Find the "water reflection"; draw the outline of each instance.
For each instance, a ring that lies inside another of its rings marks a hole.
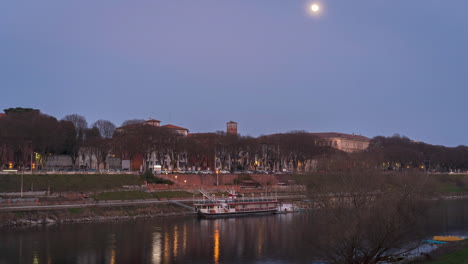
[[[214,244],[213,251],[214,251],[213,255],[214,263],[217,264],[219,263],[220,250],[219,246],[220,242],[220,237],[219,228],[218,230],[219,225],[217,224],[215,224],[214,237]]]
[[[187,244],[187,226],[185,222],[183,225],[183,254],[187,253],[186,252]]]
[[[160,232],[158,231],[156,232],[154,232],[152,238],[152,258],[151,263],[156,264],[162,263],[161,262],[161,249],[162,245],[161,240],[162,236]]]
[[[169,239],[169,234],[167,233],[168,232],[164,233],[164,250],[163,248],[164,256],[164,263],[169,263],[170,257]]]
[[[173,254],[174,258],[177,258],[178,244],[178,226],[176,225],[174,226],[173,241]]]
[[[117,223],[73,224],[21,229],[2,229],[0,239],[0,264],[15,263],[91,263],[104,263],[108,264],[131,263],[221,263],[244,262],[307,263],[313,262],[317,254],[308,242],[317,237],[320,232],[314,225],[319,215],[316,211],[308,213],[209,220],[202,220],[192,217],[180,217],[133,221]],[[468,235],[468,202],[464,201],[443,201],[435,205],[427,218],[424,229],[429,237],[433,235]]]

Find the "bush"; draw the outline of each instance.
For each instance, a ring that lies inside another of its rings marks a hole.
[[[172,181],[160,178],[155,176],[151,171],[147,170],[142,176],[148,182],[146,183],[164,184],[172,185],[174,184]]]

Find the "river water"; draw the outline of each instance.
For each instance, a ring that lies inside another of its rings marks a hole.
[[[277,263],[311,263],[317,260],[318,253],[310,243],[313,238],[313,233],[321,230],[314,230],[314,224],[317,214],[312,211],[292,214],[206,220],[193,217],[171,217],[110,223],[69,224],[21,228],[0,229],[0,264],[21,263],[77,263],[81,264],[104,263]],[[424,229],[428,239],[434,235],[456,235],[468,237],[468,200],[450,200],[436,203],[427,218]]]

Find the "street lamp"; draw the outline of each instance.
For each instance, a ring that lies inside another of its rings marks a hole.
[[[20,196],[22,199],[23,195],[23,184],[24,170],[24,166],[23,168],[21,178],[21,189]]]
[[[219,186],[219,175],[218,177],[219,173],[219,171],[217,168],[216,172],[217,180],[217,186]]]

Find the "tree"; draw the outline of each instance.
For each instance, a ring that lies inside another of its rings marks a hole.
[[[146,121],[143,119],[129,119],[131,120],[127,120],[123,122],[121,126],[124,127],[122,126],[126,126],[131,125],[144,123]]]
[[[99,131],[100,135],[105,138],[112,138],[113,135],[115,131],[116,127],[113,123],[107,120],[102,120],[102,119],[93,123],[92,127],[96,127]]]
[[[79,155],[80,149],[83,144],[86,129],[88,128],[88,125],[85,117],[77,114],[70,114],[72,115],[67,115],[61,120],[70,122],[73,124],[75,131],[75,140],[70,140],[69,143],[70,155],[72,160],[73,168],[77,167],[76,166],[76,161]]]
[[[315,224],[324,232],[313,235],[314,239],[308,242],[313,246],[319,249],[324,259],[329,263],[352,264],[374,264],[387,258],[399,256],[403,252],[419,246],[415,241],[420,241],[422,232],[415,227],[424,219],[427,208],[426,203],[433,187],[427,175],[413,171],[409,172],[383,173],[379,170],[365,170],[355,169],[351,171],[332,172],[310,175],[306,180],[310,197],[315,201],[320,210],[317,211],[317,218],[321,221]]]
[[[77,138],[82,139],[83,139],[85,130],[88,128],[88,124],[85,117],[77,114],[70,114],[72,115],[67,115],[63,118],[61,119],[63,120],[72,122],[76,130],[76,134]]]
[[[30,158],[34,152],[38,153],[40,158],[36,161],[40,163],[38,167],[43,167],[47,161],[47,157],[52,154],[60,154],[68,152],[65,148],[66,143],[69,139],[70,133],[63,131],[67,130],[67,124],[59,123],[56,118],[43,114],[35,110],[21,111],[9,110],[6,116],[0,120],[0,140],[3,146],[7,151],[6,155],[2,154],[3,158],[13,159],[11,161],[18,167],[27,167],[32,161]]]
[[[27,108],[17,107],[16,108],[12,108],[4,109],[4,111],[6,114],[19,113],[36,113],[36,114],[40,113],[40,110],[31,108]]]

